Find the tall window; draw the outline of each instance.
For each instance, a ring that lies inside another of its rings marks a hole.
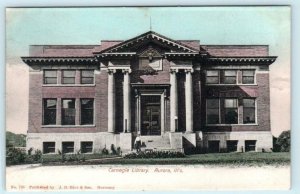
[[[93,124],[94,120],[94,100],[92,99],[81,99],[81,125],[84,125]]]
[[[62,80],[62,84],[75,84],[75,79],[76,71],[74,70],[63,70],[62,73],[62,77],[63,75]]]
[[[255,70],[243,70],[242,73],[242,83],[245,84],[254,84],[255,82]]]
[[[219,122],[219,99],[207,99],[207,112],[206,110],[207,118],[207,124],[218,124]]]
[[[237,77],[237,71],[235,70],[224,70],[223,73],[223,80],[222,78],[221,83],[226,84],[236,84],[237,82],[236,83]]]
[[[43,124],[46,125],[55,125],[56,123],[56,107],[57,103],[56,99],[44,99],[43,104]]]
[[[57,71],[55,70],[44,70],[44,84],[57,84]]]
[[[216,98],[214,99],[206,99],[206,123],[209,124],[237,124],[239,123],[238,108],[238,99],[236,98]],[[246,98],[242,100],[243,106],[243,124],[251,124],[256,123],[256,100],[252,98]]]
[[[94,84],[94,70],[82,70],[81,73],[81,84]]]
[[[243,123],[245,124],[250,123],[254,123],[256,122],[255,115],[255,99],[243,99]]]
[[[75,117],[76,113],[75,104],[75,99],[63,99],[62,102],[62,125],[75,125]]]
[[[219,71],[217,70],[207,70],[206,73],[206,84],[218,84],[219,82]]]
[[[225,124],[237,124],[238,122],[238,100],[236,99],[225,99],[224,102],[224,111],[225,115],[224,116],[225,120]]]

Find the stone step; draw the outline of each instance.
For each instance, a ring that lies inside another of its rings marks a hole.
[[[140,137],[142,142],[142,149],[160,150],[164,149],[167,150],[171,148],[169,136],[168,135],[164,135],[162,136],[142,136]]]

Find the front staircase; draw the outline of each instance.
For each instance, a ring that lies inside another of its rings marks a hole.
[[[144,151],[159,151],[157,150],[163,151],[167,151],[172,150],[170,140],[169,134],[167,133],[164,134],[160,136],[140,136],[141,141],[142,143],[141,150]]]

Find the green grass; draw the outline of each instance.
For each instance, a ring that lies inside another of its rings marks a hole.
[[[103,165],[108,164],[119,164],[150,165],[191,165],[200,164],[204,165],[233,166],[258,166],[271,165],[275,166],[288,165],[290,164],[290,153],[287,152],[283,153],[264,153],[251,152],[247,153],[220,153],[204,154],[188,155],[183,158],[168,158],[138,159],[133,159],[117,158],[106,160],[97,160],[89,161],[89,159],[98,159],[105,158],[108,156],[97,154],[86,155],[86,161],[78,163],[79,162],[69,162],[57,164],[58,165],[70,165],[79,164],[88,165],[92,164],[96,165],[99,164]],[[46,163],[45,159],[43,164],[47,164],[49,161],[51,164],[51,155],[42,156],[48,158]],[[55,162],[59,161],[60,157],[58,154],[56,157],[58,157]],[[107,157],[113,157],[112,155]],[[53,162],[55,161],[53,158]]]
[[[62,155],[54,154],[48,154],[46,155],[42,155],[42,159],[43,163],[49,163],[56,162],[60,162],[62,157],[60,156]],[[84,156],[85,160],[91,160],[96,159],[109,158],[116,157],[115,155],[111,155],[95,154],[84,154],[84,155],[82,154],[81,156]],[[74,156],[74,154],[65,154],[66,159],[67,159],[71,156]]]

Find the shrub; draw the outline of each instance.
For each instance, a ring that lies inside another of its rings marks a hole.
[[[121,148],[119,146],[117,149],[117,155],[121,155],[122,153]]]
[[[181,152],[167,151],[150,151],[152,152],[148,152],[130,153],[125,155],[124,158],[134,159],[141,158],[181,158],[185,157],[185,154]]]
[[[117,152],[115,148],[114,144],[111,144],[111,154],[113,155],[117,155]]]
[[[6,164],[9,165],[20,164],[25,162],[26,157],[26,153],[23,151],[19,149],[13,148],[15,147],[11,147],[7,149],[6,154]]]
[[[58,153],[61,157],[61,162],[65,162],[66,160],[65,153],[64,153],[59,150],[58,149]]]
[[[31,155],[33,150],[33,148],[30,148],[28,151],[28,155]]]
[[[105,148],[107,147],[104,147],[101,152],[103,155],[108,155],[109,153],[109,151]]]
[[[277,139],[274,146],[273,150],[276,152],[276,151],[281,152],[289,152],[290,150],[290,131],[283,131]]]
[[[40,150],[35,150],[35,152],[33,156],[34,161],[40,161],[42,157],[42,151]]]

